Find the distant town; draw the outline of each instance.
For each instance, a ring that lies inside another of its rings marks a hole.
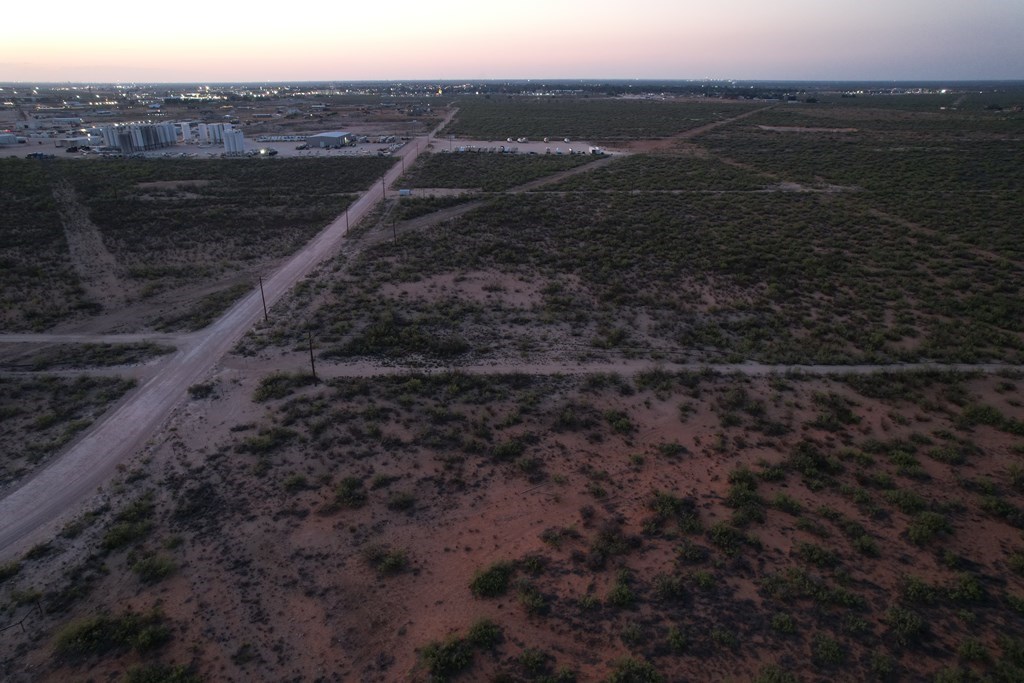
[[[904,96],[1006,88],[1006,83],[956,83],[952,84],[699,81],[587,81],[543,82],[525,81],[232,84],[0,84],[0,156],[97,155],[108,157],[137,156],[274,156],[280,153],[318,155],[330,152],[363,155],[393,153],[400,138],[423,131],[436,120],[434,103],[462,97],[534,97],[557,96],[659,99],[698,98],[739,99],[814,103],[820,94],[840,94],[845,97]]]

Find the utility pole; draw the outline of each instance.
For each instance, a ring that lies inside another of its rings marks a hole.
[[[314,358],[312,340],[311,331],[307,330],[311,368],[314,384],[318,383],[318,380],[315,369],[315,362]]]
[[[259,281],[261,296],[263,307],[264,312],[265,322],[269,322],[268,314],[262,280],[262,278],[260,275]]]
[[[393,219],[392,223],[393,231],[393,238],[395,243],[397,244],[397,236],[396,223],[396,219]]]
[[[346,209],[345,215],[346,221],[346,227],[345,231],[346,235],[349,230],[349,209],[347,206]]]
[[[382,177],[382,198],[386,198],[386,190],[385,179],[386,178]]]

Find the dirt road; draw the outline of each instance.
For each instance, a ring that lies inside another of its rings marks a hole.
[[[110,479],[119,463],[143,447],[186,393],[189,386],[202,380],[215,364],[263,314],[259,290],[254,290],[203,331],[186,338],[186,343],[149,379],[116,406],[82,438],[50,465],[36,473],[0,501],[0,561],[10,559],[34,543],[51,537],[85,497]],[[403,164],[411,165],[437,132],[454,117],[454,109],[438,127],[425,138],[413,139],[398,152],[395,165],[385,175],[382,182],[375,182],[349,209],[326,228],[263,283],[268,305],[272,305],[321,262],[333,255],[346,232],[346,226],[358,222],[381,200],[386,190],[401,175]]]

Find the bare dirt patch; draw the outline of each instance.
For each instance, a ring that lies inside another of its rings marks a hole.
[[[516,276],[495,271],[477,271],[456,275],[451,273],[434,276],[415,283],[386,284],[381,287],[380,294],[385,297],[409,298],[430,301],[438,301],[454,296],[479,303],[498,304],[518,308],[529,308],[540,303],[542,285],[534,281],[528,281]]]

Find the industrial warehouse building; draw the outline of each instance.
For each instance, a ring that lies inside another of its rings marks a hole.
[[[311,148],[325,148],[338,147],[350,145],[355,143],[355,137],[353,133],[342,131],[336,131],[321,133],[309,136],[306,140],[306,144]]]

